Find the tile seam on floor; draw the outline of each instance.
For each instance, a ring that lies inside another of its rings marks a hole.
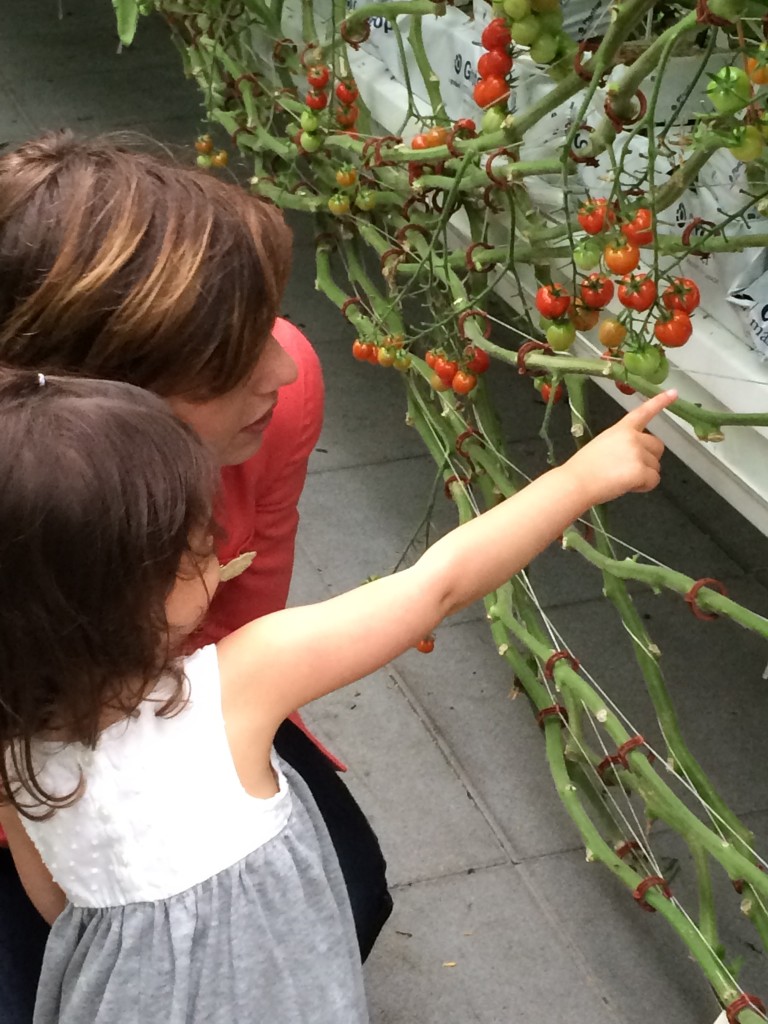
[[[512,843],[485,800],[467,774],[447,739],[396,668],[389,664],[385,669],[390,680],[400,692],[456,776],[488,826],[496,841],[509,859],[510,863],[515,864],[519,863],[519,856]]]

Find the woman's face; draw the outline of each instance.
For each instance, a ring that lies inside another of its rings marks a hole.
[[[251,375],[225,395],[196,403],[181,397],[169,397],[168,402],[174,414],[190,425],[214,454],[220,465],[236,465],[249,459],[259,448],[275,407],[280,388],[296,380],[298,373],[295,363],[274,338],[270,336]]]

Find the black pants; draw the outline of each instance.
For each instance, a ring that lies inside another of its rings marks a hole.
[[[327,825],[338,856],[350,897],[362,958],[366,958],[392,909],[392,901],[387,888],[385,874],[386,865],[377,840],[366,818],[333,768],[302,731],[290,722],[285,722],[280,728],[275,739],[276,750],[307,782]],[[21,885],[8,850],[0,848],[0,1023],[5,1024],[30,1024],[48,927],[29,901]]]

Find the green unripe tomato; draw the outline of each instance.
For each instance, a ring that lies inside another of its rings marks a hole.
[[[648,345],[635,351],[626,352],[623,357],[623,362],[627,371],[646,380],[650,383],[661,384],[667,377],[669,370],[668,360],[661,349],[654,345]]]
[[[310,153],[316,152],[323,146],[323,139],[322,135],[306,131],[302,131],[300,138],[300,143],[305,152]]]
[[[308,132],[316,132],[319,126],[319,121],[316,115],[311,110],[304,110],[301,115],[300,120],[300,124],[303,131]]]
[[[502,127],[508,112],[505,105],[497,105],[488,108],[483,114],[480,123],[481,132],[492,133],[500,130]]]
[[[506,16],[513,21],[523,19],[531,13],[531,5],[530,0],[503,0],[503,9]]]
[[[212,164],[212,159],[210,154],[201,153],[196,156],[196,163],[198,167],[203,168],[210,168]]]
[[[532,10],[538,14],[550,13],[556,11],[561,11],[561,7],[560,0],[530,0]]]
[[[558,41],[557,36],[542,32],[530,48],[530,56],[533,61],[538,64],[549,65],[554,61],[558,50]]]
[[[758,126],[749,124],[741,127],[738,133],[738,141],[733,145],[727,147],[736,159],[746,163],[756,160],[763,152],[765,144],[762,131]]]
[[[531,46],[539,36],[541,32],[541,23],[537,16],[533,14],[532,13],[520,20],[513,21],[510,27],[511,36],[515,43],[524,46]]]
[[[559,9],[547,12],[538,15],[542,32],[547,34],[554,35],[557,39],[559,50],[562,46],[559,36],[563,25],[563,17],[562,10]]]
[[[574,342],[576,335],[576,330],[574,325],[569,320],[563,321],[552,322],[546,331],[546,338],[547,342],[554,351],[559,352],[568,350]]]
[[[706,92],[716,111],[722,114],[732,114],[742,109],[751,101],[751,84],[747,73],[742,69],[731,66],[727,66],[720,69],[707,85]]]
[[[594,241],[588,240],[578,244],[574,249],[573,254],[574,263],[579,270],[586,271],[592,270],[599,266],[602,255],[602,248]]]

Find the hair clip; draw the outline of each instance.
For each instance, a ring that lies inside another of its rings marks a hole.
[[[46,383],[46,378],[44,374],[39,371],[37,375],[38,379],[38,383],[39,387],[43,387]]]

